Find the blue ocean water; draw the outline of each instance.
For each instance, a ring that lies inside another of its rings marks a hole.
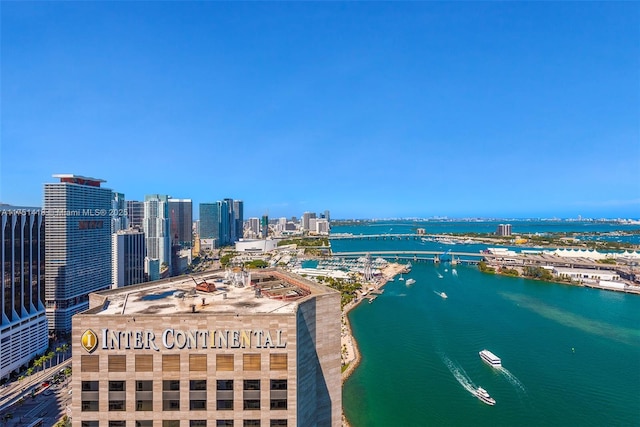
[[[362,354],[362,362],[343,387],[343,408],[352,426],[518,426],[522,425],[615,426],[640,426],[640,296],[599,290],[482,274],[474,267],[439,265],[414,261],[411,276],[417,282],[410,286],[399,280],[386,284],[383,293],[371,304],[361,304],[350,313],[349,317]],[[384,240],[335,240],[331,245],[338,251],[411,248],[435,242]],[[332,231],[359,234],[373,227],[381,233],[410,233],[411,224],[390,223],[383,226],[352,226]],[[486,347],[502,358],[504,370],[496,370],[481,361],[477,353]],[[497,401],[495,406],[485,405],[471,393],[476,386],[484,387]],[[447,300],[439,292],[447,292]]]

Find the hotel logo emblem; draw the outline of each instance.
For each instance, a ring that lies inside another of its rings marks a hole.
[[[81,337],[81,344],[84,349],[89,353],[93,352],[96,348],[98,343],[98,338],[96,334],[92,330],[88,329],[83,334]]]

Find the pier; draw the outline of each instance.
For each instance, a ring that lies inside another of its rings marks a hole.
[[[449,251],[445,252],[439,251],[359,251],[355,252],[333,252],[332,257],[351,258],[357,258],[365,256],[369,254],[373,257],[377,257],[399,261],[400,260],[405,260],[417,262],[421,261],[438,263],[441,262],[450,262],[453,264],[467,264],[474,265],[481,261],[485,256],[485,254],[479,253],[457,252]]]

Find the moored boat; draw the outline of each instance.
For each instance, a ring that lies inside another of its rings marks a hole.
[[[491,366],[497,368],[501,367],[501,359],[490,351],[485,349],[481,351],[480,350],[479,354],[482,360],[484,361]]]
[[[411,278],[407,279],[405,283],[407,284],[405,285],[411,285],[415,283],[416,282],[415,279]]]

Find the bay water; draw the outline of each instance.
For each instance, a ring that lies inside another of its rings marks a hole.
[[[413,278],[417,283],[408,285],[397,277],[372,304],[363,302],[348,315],[362,355],[362,362],[343,386],[343,406],[345,414],[353,427],[378,426],[640,426],[640,296],[600,290],[483,274],[473,266],[412,262],[413,268],[404,278]],[[450,245],[435,246],[435,242],[384,240],[336,240],[331,242],[334,251],[413,249],[429,250],[450,249]],[[487,348],[502,359],[503,369],[494,369],[483,362],[477,353]],[[497,402],[495,406],[486,405],[472,394],[477,386],[484,387]],[[368,233],[363,226],[335,227],[332,232]],[[391,222],[382,232],[403,233],[402,226]],[[468,252],[478,249],[477,245],[455,245],[456,250]],[[445,292],[449,298],[442,298],[440,292]]]

